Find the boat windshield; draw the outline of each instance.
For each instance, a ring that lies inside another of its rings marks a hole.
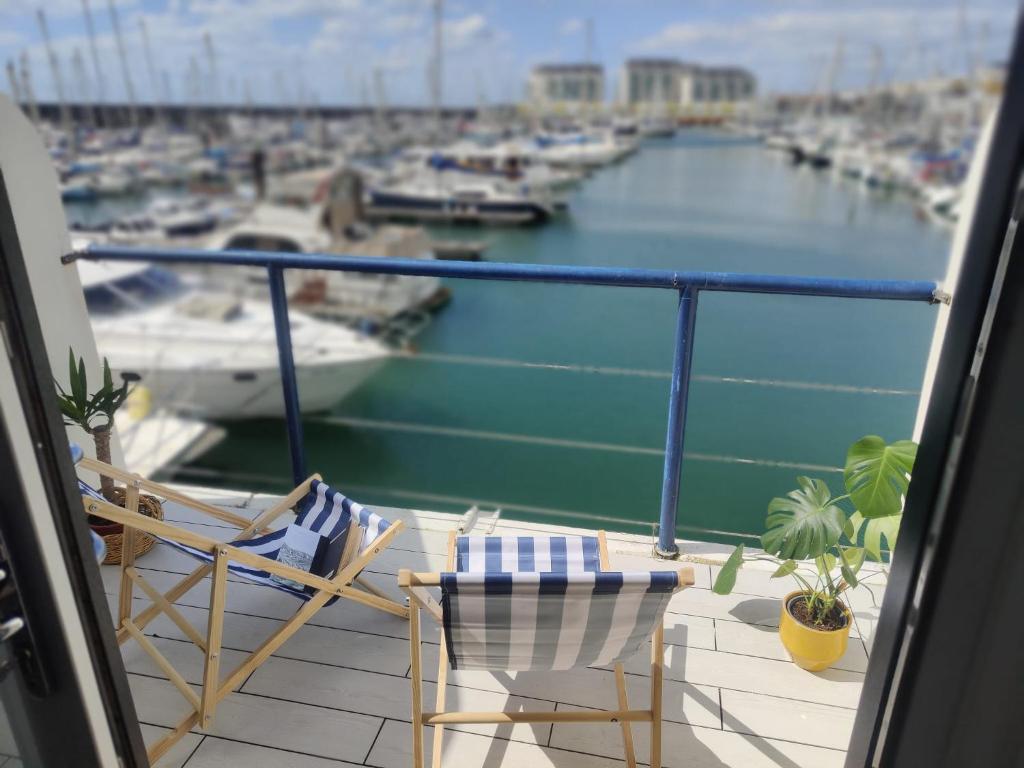
[[[144,271],[116,280],[90,286],[84,290],[87,307],[90,314],[96,316],[112,316],[147,309],[167,302],[182,295],[187,290],[176,274],[163,269],[151,268]]]

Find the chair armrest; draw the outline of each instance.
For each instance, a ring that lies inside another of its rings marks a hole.
[[[243,529],[251,525],[251,520],[198,500],[167,486],[146,479],[113,466],[88,457],[84,457],[77,463],[80,467],[129,484],[135,484],[140,488],[218,519]]]
[[[82,495],[84,507],[87,513],[138,530],[194,547],[210,553],[221,544],[212,538],[180,528],[169,523],[149,517],[137,512],[130,512],[109,502]]]
[[[427,591],[426,586],[423,582],[423,577],[436,577],[436,586],[440,581],[440,574],[415,574],[407,569],[400,569],[398,577],[399,587],[408,595],[410,599],[433,616],[440,623],[444,622],[441,608],[436,599]]]

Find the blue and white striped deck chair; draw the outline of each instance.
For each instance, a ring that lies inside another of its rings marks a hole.
[[[80,478],[79,483],[86,512],[124,526],[117,622],[119,644],[132,637],[176,685],[193,709],[172,731],[147,749],[153,763],[193,727],[209,728],[218,702],[231,692],[320,609],[343,597],[406,619],[410,611],[359,577],[361,572],[403,528],[402,522],[391,523],[323,483],[317,474],[310,477],[272,507],[251,519],[189,497],[180,492],[72,451],[80,468],[125,483],[125,507],[113,505]],[[228,574],[292,595],[301,601],[296,613],[235,669],[221,679],[219,663]],[[134,538],[140,531],[199,561],[200,566],[164,594],[148,583],[134,566]],[[142,631],[160,613],[165,614],[205,656],[203,687],[198,695]],[[227,542],[138,513],[140,490],[182,505],[242,529]],[[204,636],[175,607],[174,602],[212,572],[210,611]],[[153,603],[133,617],[132,604],[136,585]],[[294,508],[297,517],[289,525],[271,529],[273,522]]]
[[[432,766],[440,768],[445,723],[620,722],[627,765],[636,768],[631,722],[651,722],[651,768],[661,768],[661,708],[663,665],[663,615],[673,594],[693,583],[693,568],[644,572],[611,572],[604,531],[595,536],[449,536],[448,573],[425,574],[400,571],[399,584],[411,599],[410,628],[413,698],[414,766],[422,768],[424,759],[422,738],[423,726],[434,725]],[[616,710],[573,712],[444,712],[447,670],[550,671],[609,665],[614,669],[618,700]],[[423,712],[419,609],[427,610],[441,625],[442,636],[436,711]],[[651,639],[651,709],[629,709],[622,664]],[[432,597],[427,587],[441,587],[440,604]]]

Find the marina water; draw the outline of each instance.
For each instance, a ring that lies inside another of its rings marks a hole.
[[[396,360],[330,414],[310,415],[304,424],[308,466],[365,503],[463,512],[471,503],[504,508],[504,516],[650,533],[658,516],[676,302],[674,292],[449,280],[454,299],[416,340],[417,353]],[[707,293],[700,296],[680,500],[679,535],[728,540],[760,533],[768,500],[795,487],[796,475],[820,477],[838,490],[847,445],[866,433],[892,440],[910,437],[936,309],[925,305],[897,302]],[[825,172],[792,166],[785,156],[725,134],[686,132],[673,139],[649,141],[626,162],[597,171],[571,198],[569,214],[542,228],[496,229],[435,228],[439,237],[487,238],[490,261],[901,279],[942,279],[948,255],[950,233],[917,216],[908,198],[874,193]],[[280,491],[291,485],[283,421],[228,423],[226,440],[177,474],[179,480]]]

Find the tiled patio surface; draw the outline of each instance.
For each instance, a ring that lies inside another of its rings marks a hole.
[[[791,587],[790,580],[770,581],[768,570],[742,570],[734,594],[724,598],[709,591],[716,567],[695,562],[696,586],[675,596],[667,614],[664,753],[665,766],[771,766],[824,768],[842,765],[863,679],[885,576],[879,573],[850,597],[857,618],[848,652],[834,669],[813,675],[789,663],[776,633],[781,598]],[[409,655],[405,621],[344,601],[322,610],[219,706],[212,731],[190,733],[159,762],[160,767],[327,768],[331,766],[411,767]],[[616,725],[545,724],[508,726],[468,725],[446,732],[445,765],[454,768],[513,766],[576,768],[622,765],[621,731]],[[502,674],[454,672],[449,675],[449,707],[495,710],[521,705],[530,709],[612,708],[615,703],[614,675],[607,669],[588,669],[571,672]],[[232,667],[298,608],[293,597],[236,579],[229,587],[221,669]],[[399,597],[395,584],[398,568],[443,571],[447,533],[458,518],[439,513],[379,508],[386,517],[406,520],[407,528],[367,575],[374,583]],[[144,736],[151,742],[187,712],[185,700],[133,641],[121,646]],[[145,631],[198,691],[201,682],[202,656],[170,621],[161,616]],[[190,558],[161,545],[139,560],[137,566],[154,585],[166,589],[196,565]],[[616,569],[657,569],[671,566],[651,558],[649,538],[608,532],[612,564]],[[193,494],[252,517],[274,498],[189,488]],[[648,656],[642,652],[626,669],[631,704],[645,707],[648,695]],[[204,580],[177,603],[202,632],[206,622],[209,582]],[[234,529],[201,524],[199,514],[168,503],[166,519],[225,540]],[[438,634],[435,624],[424,614],[424,663],[427,680],[436,679]],[[580,530],[502,520],[495,532],[576,532]],[[720,559],[728,548],[712,544],[686,543],[683,550],[694,556]],[[104,582],[113,607],[116,600],[118,569],[104,566]],[[648,760],[648,727],[634,726],[639,760]],[[433,702],[434,684],[426,685],[424,701]],[[137,612],[146,604],[136,597]]]

